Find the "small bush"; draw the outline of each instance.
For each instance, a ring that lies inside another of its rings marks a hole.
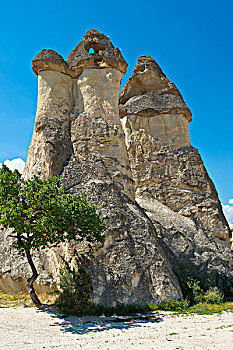
[[[223,293],[216,287],[211,287],[206,291],[202,290],[200,281],[191,277],[187,277],[187,280],[182,280],[185,291],[186,298],[176,301],[169,299],[163,302],[154,302],[148,305],[143,306],[134,304],[127,305],[120,303],[114,307],[108,307],[93,304],[91,299],[92,287],[90,276],[88,272],[81,268],[79,270],[71,269],[68,263],[63,260],[64,264],[63,268],[60,271],[60,293],[56,303],[57,306],[64,314],[80,316],[85,315],[108,316],[124,316],[135,315],[138,313],[147,313],[147,312],[160,310],[182,312],[191,312],[192,306],[193,305],[193,311],[196,310],[199,312],[212,312],[209,306],[207,311],[205,311],[205,305],[212,304],[220,304],[223,300]]]
[[[200,272],[195,265],[191,264],[188,260],[184,260],[181,258],[177,260],[175,266],[174,271],[179,281],[183,294],[184,298],[189,300],[191,305],[193,305],[200,301],[200,295],[208,289],[210,281],[209,278],[209,273],[207,272],[200,274]]]
[[[155,302],[151,304],[148,305],[149,309],[149,310],[154,311],[160,310],[169,311],[185,311],[188,309],[189,305],[189,301],[186,299],[181,299],[177,301],[175,301],[171,299],[168,299],[164,302]]]
[[[197,304],[201,302],[202,302],[203,291],[201,287],[200,286],[200,281],[193,279],[189,277],[188,276],[187,283],[187,287],[189,288],[189,292],[188,297],[189,300],[192,305]]]
[[[217,287],[212,287],[206,291],[202,296],[202,301],[203,301],[209,304],[219,304],[223,302],[224,295],[223,294]]]
[[[64,313],[70,315],[75,315],[80,316],[86,314],[90,314],[92,311],[92,301],[90,296],[92,291],[92,287],[91,280],[90,276],[88,272],[81,268],[79,270],[71,269],[67,262],[63,261],[64,265],[62,269],[60,269],[60,282],[59,286],[61,290],[58,298],[56,302],[58,309]]]

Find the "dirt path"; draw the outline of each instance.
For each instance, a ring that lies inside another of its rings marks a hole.
[[[156,349],[169,350],[182,349],[229,350],[233,350],[233,313],[227,313],[204,316],[197,315],[193,316],[175,316],[160,314],[156,314],[156,318],[152,320],[133,320],[126,322],[112,322],[115,318],[91,317],[82,317],[84,318],[73,317],[63,318],[51,308],[41,310],[33,308],[0,308],[0,350],[40,350],[44,349],[48,350],[52,349],[67,350],[73,349],[104,350],[126,350],[130,349],[139,350],[151,350]]]

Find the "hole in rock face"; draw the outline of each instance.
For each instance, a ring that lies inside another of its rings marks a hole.
[[[101,43],[97,42],[89,42],[86,47],[86,49],[90,55],[99,54],[99,51],[101,51],[105,50],[105,48]]]

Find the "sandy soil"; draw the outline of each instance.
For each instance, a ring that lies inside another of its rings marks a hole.
[[[62,318],[52,307],[45,307],[41,309],[29,308],[0,308],[0,350],[18,350],[22,349],[29,350],[55,349],[64,350],[73,349],[104,350],[149,349],[147,350],[158,349],[166,350],[175,349],[194,350],[203,349],[207,350],[218,349],[230,350],[233,349],[233,313],[227,313],[204,316],[197,315],[193,316],[174,316],[164,313],[159,313],[155,314],[155,318],[150,320],[130,320],[126,322],[113,322],[115,318],[91,317],[85,317],[81,318],[75,317]]]

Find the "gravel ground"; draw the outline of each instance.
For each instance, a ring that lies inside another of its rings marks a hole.
[[[193,349],[197,350],[202,349],[209,350],[215,349],[233,350],[233,313],[226,312],[212,315],[176,316],[166,313],[156,313],[154,319],[148,320],[129,320],[126,322],[114,322],[115,318],[93,317],[70,317],[64,318],[51,307],[44,307],[39,309],[31,308],[19,308],[0,308],[0,350],[18,350],[22,349],[29,350],[56,349],[63,350],[77,349],[100,350],[129,350],[127,349],[145,350],[160,349],[165,350],[182,349],[186,350]]]

